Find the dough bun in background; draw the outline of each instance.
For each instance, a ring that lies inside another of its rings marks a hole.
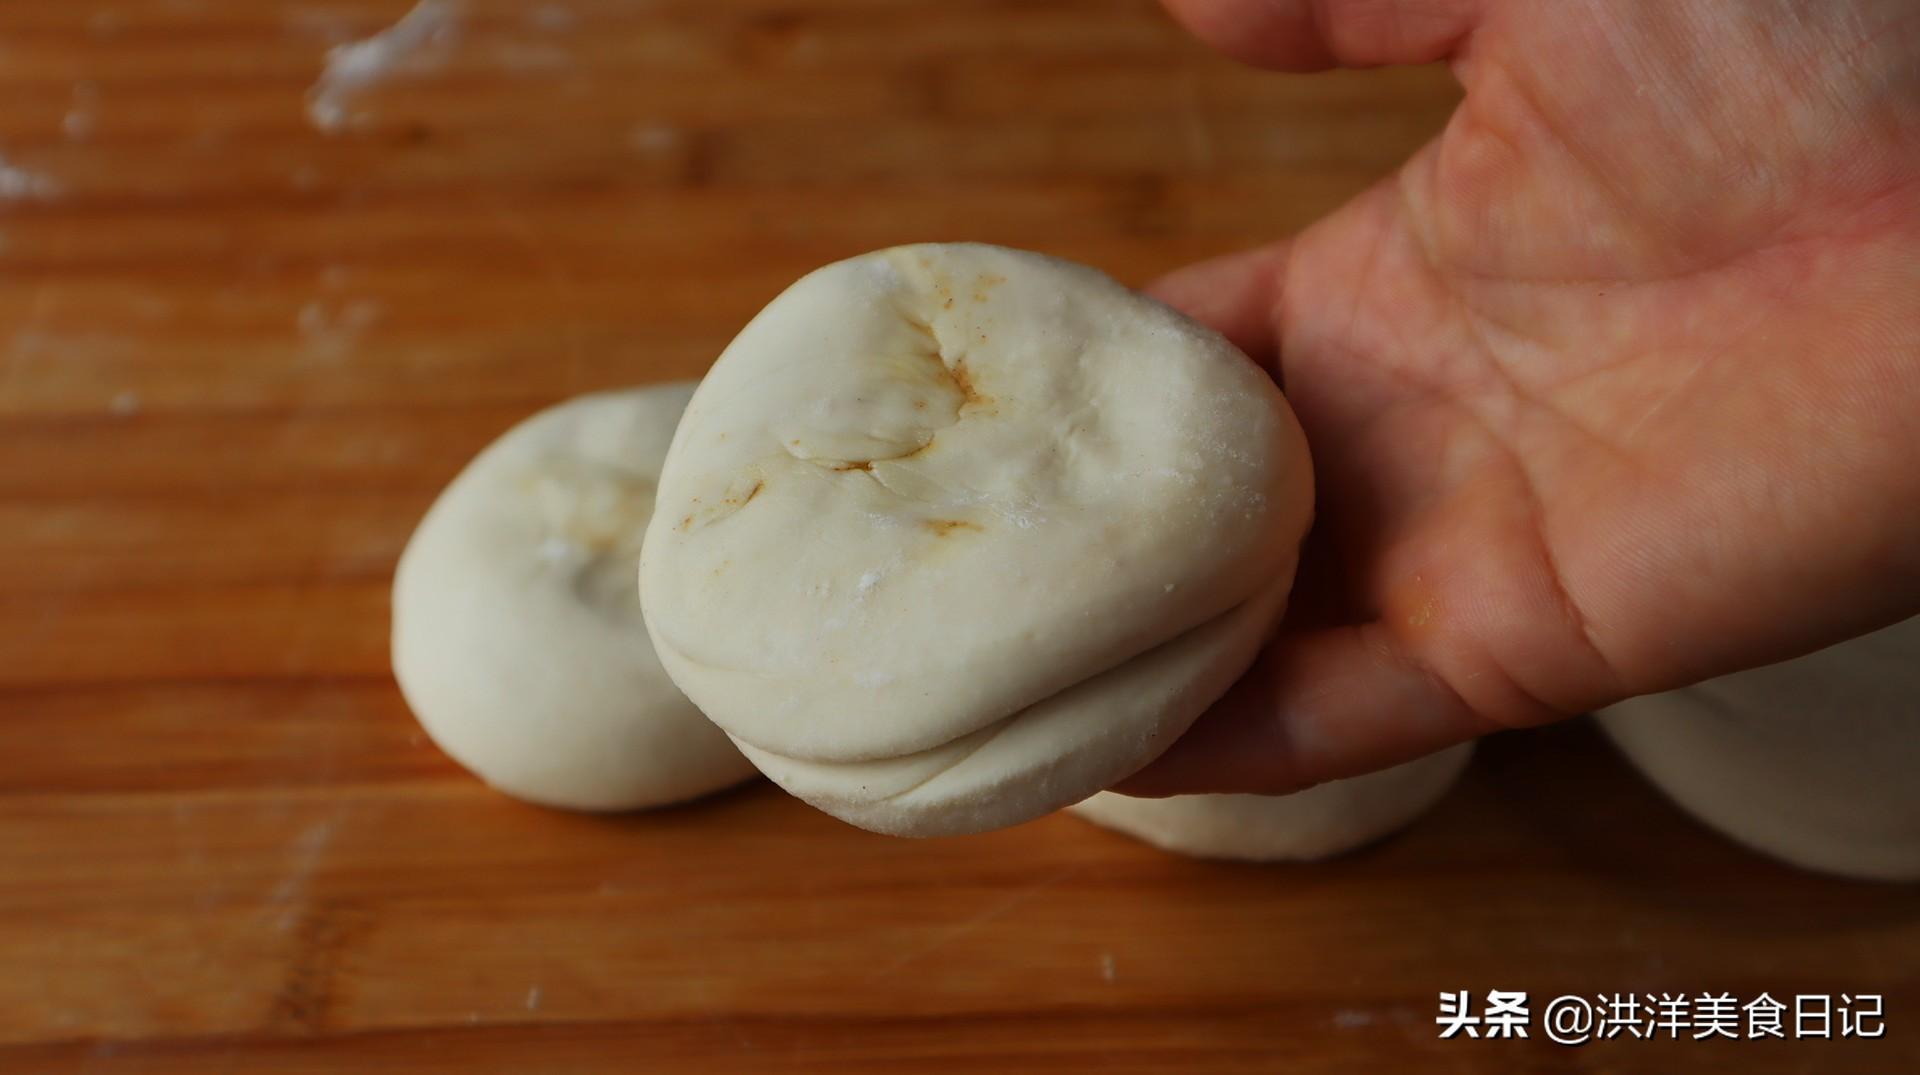
[[[1334,856],[1373,842],[1413,822],[1438,802],[1454,784],[1471,757],[1474,746],[1469,742],[1402,765],[1357,777],[1332,781],[1290,795],[1191,795],[1152,799],[1103,792],[1068,809],[1076,816],[1170,852],[1201,858],[1254,861],[1311,861]]]
[[[1920,623],[1919,617],[1793,660],[1619,703],[1596,715],[1603,729],[1642,774],[1693,816],[1750,848],[1807,869],[1867,879],[1920,881]]]
[[[898,835],[947,835],[1013,825],[1073,803],[1128,775],[1163,750],[1242,672],[1280,614],[1312,509],[1311,469],[1303,434],[1270,378],[1217,334],[1083,266],[1002,247],[959,244],[897,247],[830,265],[802,278],[761,312],[726,349],[692,399],[668,455],[640,569],[643,606],[657,652],[674,681],[773,779],[801,798],[855,825]]]
[[[397,681],[423,727],[441,749],[500,791],[534,803],[585,810],[623,810],[686,800],[735,784],[752,774],[753,768],[675,687],[655,657],[640,614],[635,572],[661,462],[693,385],[678,383],[584,396],[533,415],[488,446],[456,477],[425,515],[400,558],[393,589],[392,659]]]

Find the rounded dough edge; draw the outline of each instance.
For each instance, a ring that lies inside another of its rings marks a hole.
[[[1796,659],[1617,704],[1595,714],[1601,728],[1635,767],[1666,796],[1703,823],[1751,849],[1808,870],[1863,879],[1890,881],[1920,881],[1920,728],[1920,616]]]
[[[717,791],[751,777],[755,770],[678,690],[658,663],[639,615],[631,541],[615,537],[636,511],[647,510],[672,429],[694,386],[682,382],[579,396],[524,419],[481,450],[443,490],[417,526],[396,566],[392,599],[391,663],[401,691],[430,738],[465,768],[508,796],[559,808],[606,811],[665,805]]]
[[[1266,862],[1319,860],[1357,849],[1406,826],[1433,807],[1455,783],[1472,756],[1473,743],[1466,743],[1381,771],[1321,784],[1290,795],[1189,795],[1148,800],[1107,791],[1067,808],[1070,814],[1170,852],[1201,858]]]

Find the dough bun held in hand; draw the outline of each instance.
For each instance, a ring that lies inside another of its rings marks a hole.
[[[1324,783],[1290,795],[1191,795],[1157,799],[1135,798],[1106,791],[1068,809],[1077,816],[1171,852],[1203,858],[1261,861],[1310,861],[1337,855],[1374,841],[1409,824],[1435,804],[1451,788],[1473,754],[1470,742],[1375,773]]]
[[[726,350],[695,394],[669,453],[641,567],[641,592],[655,646],[672,678],[776,783],[851,824],[898,835],[951,835],[1017,824],[1080,800],[1135,771],[1162,751],[1245,669],[1282,611],[1312,504],[1310,464],[1303,434],[1270,378],[1217,334],[1081,265],[982,244],[896,247],[828,266],[801,279],[759,314]]]
[[[693,386],[684,383],[584,396],[526,419],[479,454],[442,494],[418,526],[399,562],[393,591],[393,667],[403,692],[429,736],[453,758],[508,795],[548,805],[589,810],[629,809],[690,799],[736,783],[753,773],[750,765],[673,685],[653,653],[641,617],[634,575],[661,461]]]
[[[1870,634],[1790,661],[1710,680],[1696,686],[1621,702],[1597,714],[1602,727],[1640,771],[1686,811],[1743,844],[1806,869],[1871,879],[1920,881],[1920,616]]]

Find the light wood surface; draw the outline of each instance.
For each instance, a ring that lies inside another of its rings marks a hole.
[[[0,1072],[1216,1071],[1895,1072],[1920,1066],[1920,903],[1910,891],[1795,874],[1716,840],[1659,799],[1583,726],[1489,743],[1454,796],[1403,837],[1310,869],[1181,862],[1062,816],[972,839],[913,842],[860,834],[762,787],[628,819],[572,816],[518,805],[483,790],[424,741],[393,686],[385,658],[389,572],[413,522],[464,459],[521,415],[581,391],[697,374],[744,320],[791,279],[826,260],[901,241],[964,237],[1034,247],[1100,265],[1129,281],[1300,227],[1376,178],[1443,123],[1455,92],[1439,70],[1281,78],[1241,70],[1184,39],[1150,3],[1133,0],[476,0],[388,81],[347,99],[353,123],[325,133],[305,108],[329,46],[376,32],[404,14],[403,0],[9,0],[0,14],[0,370]],[[1435,1040],[1438,991],[1565,992],[1884,992],[1890,1035],[1877,1042],[1603,1044]]]

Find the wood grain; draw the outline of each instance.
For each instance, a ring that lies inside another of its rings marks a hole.
[[[1389,170],[1442,124],[1457,96],[1442,71],[1283,77],[1242,70],[1199,49],[1143,0],[578,0],[466,3],[459,34],[351,101],[352,124],[327,134],[304,111],[328,47],[389,26],[403,0],[82,0],[0,5],[0,161],[45,180],[0,200],[0,1022],[0,1071],[125,1072],[1039,1071],[1898,1071],[1920,1066],[1920,906],[1906,890],[1802,876],[1720,842],[1667,806],[1580,726],[1489,743],[1457,793],[1407,835],[1323,867],[1251,868],[1179,861],[1062,816],[986,837],[912,843],[857,833],[760,786],[645,817],[583,818],[517,805],[485,791],[430,747],[408,716],[386,669],[386,590],[393,559],[436,490],[489,438],[541,404],[597,388],[697,375],[739,325],[788,281],[825,260],[904,240],[974,237],[1099,263],[1129,281],[1304,226]],[[1881,992],[1892,1029],[1884,1041],[1754,1044],[1616,1041],[1575,1051],[1532,1042],[1436,1041],[1439,990]]]

